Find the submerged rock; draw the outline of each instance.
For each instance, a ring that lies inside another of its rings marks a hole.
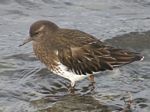
[[[141,32],[143,33],[137,32],[133,32],[126,34],[114,37],[111,39],[109,39],[105,40],[105,42],[113,46],[120,47],[118,48],[132,49],[136,50],[141,51],[144,49],[150,49],[150,43],[149,45],[150,41],[150,31],[145,31],[147,32]]]
[[[81,96],[79,95],[71,96],[72,95],[68,96],[65,97],[61,100],[54,104],[52,108],[51,109],[52,112],[112,112],[113,108],[112,110],[113,107],[110,106],[109,108],[109,106],[99,102],[100,101],[96,100],[91,96]],[[115,107],[114,107],[115,109],[117,108]]]
[[[99,101],[94,99],[92,96],[88,96],[74,95],[70,95],[66,96],[59,101],[56,102],[52,107],[38,111],[39,112],[113,112],[111,111],[118,109],[116,110],[120,110],[120,108],[118,107],[113,106],[109,106],[99,102]]]

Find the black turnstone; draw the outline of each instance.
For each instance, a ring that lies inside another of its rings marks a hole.
[[[41,20],[32,24],[30,28],[29,34],[30,34],[29,38],[25,40],[23,44],[19,46],[21,46],[31,41],[33,41],[33,49],[38,59],[47,66],[47,68],[55,74],[57,74],[71,81],[71,87],[70,92],[73,93],[73,89],[75,85],[75,82],[83,79],[87,77],[89,77],[90,80],[94,82],[94,73],[107,70],[112,70],[117,67],[136,61],[142,60],[144,57],[137,53],[122,49],[115,48],[105,44],[104,43],[93,36],[87,33],[74,29],[67,29],[58,27],[55,23],[45,20]]]

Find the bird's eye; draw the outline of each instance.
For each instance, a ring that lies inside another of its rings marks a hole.
[[[40,32],[35,32],[34,35],[38,35],[39,33]]]

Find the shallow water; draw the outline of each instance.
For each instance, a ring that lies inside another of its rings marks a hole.
[[[114,3],[114,0],[86,0],[86,2],[83,0],[10,0],[0,0],[0,15],[1,19],[0,24],[0,87],[0,112],[67,112],[81,112],[79,111],[87,112],[88,110],[92,112],[119,112],[125,110],[127,105],[123,99],[128,100],[132,95],[131,112],[149,112],[150,108],[150,67],[150,30],[150,6],[150,0],[116,0]],[[60,27],[67,27],[79,29],[94,35],[112,45],[118,47],[129,49],[140,52],[145,56],[144,61],[134,63],[112,71],[103,72],[96,75],[96,87],[94,93],[87,94],[89,89],[88,86],[90,82],[86,79],[78,83],[76,87],[78,95],[72,96],[68,95],[67,88],[69,84],[69,81],[53,74],[49,71],[35,58],[31,44],[27,44],[26,46],[19,48],[18,46],[28,35],[28,31],[30,24],[39,19],[47,19],[57,23]]]

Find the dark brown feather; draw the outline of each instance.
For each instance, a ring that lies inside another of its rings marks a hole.
[[[117,49],[109,46],[105,46],[100,44],[99,40],[96,40],[93,44],[89,43],[91,44],[82,45],[81,47],[70,47],[59,50],[58,54],[58,58],[59,58],[61,63],[68,67],[68,69],[72,70],[73,71],[77,74],[91,74],[94,72],[96,72],[108,70],[113,70],[114,67],[118,67],[141,59],[140,55],[137,53],[132,52],[121,49]]]
[[[38,21],[31,26],[30,31],[30,36],[32,37],[33,43],[33,48],[35,53],[40,60],[47,65],[49,69],[55,69],[57,65],[57,62],[59,62],[66,66],[69,70],[71,70],[77,74],[92,74],[93,72],[97,72],[107,70],[113,70],[114,67],[118,67],[126,64],[131,62],[140,60],[143,57],[140,54],[121,49],[117,49],[109,46],[105,44],[91,35],[81,31],[72,29],[68,29],[60,28],[55,24],[51,22],[47,21]]]

